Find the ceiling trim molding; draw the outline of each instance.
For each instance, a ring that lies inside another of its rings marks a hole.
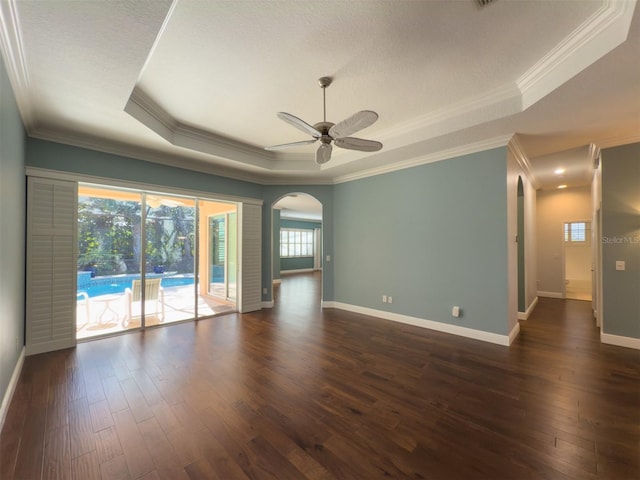
[[[125,106],[124,111],[170,143],[176,146],[220,157],[230,161],[243,163],[270,170],[273,166],[268,164],[274,160],[276,156],[259,148],[218,135],[208,131],[181,123],[173,117],[151,96],[136,85],[133,90]]]
[[[177,122],[151,97],[139,88],[135,86],[123,110],[148,128],[172,144],[174,132],[177,126]]]
[[[588,156],[592,167],[592,171],[591,182],[593,183],[595,176],[600,164],[601,156],[601,152],[600,148],[593,143],[589,144],[589,149]]]
[[[334,179],[334,183],[338,184],[397,171],[422,165],[427,164],[488,150],[499,147],[506,146],[514,135],[509,134],[480,141],[465,145],[443,150],[409,160],[388,165],[369,169],[356,173],[339,176]]]
[[[523,111],[567,81],[626,40],[635,8],[636,0],[622,1],[607,0],[604,5],[546,54],[532,67],[519,78],[516,83],[522,94]]]
[[[244,172],[234,168],[226,168],[220,165],[211,164],[204,161],[201,162],[187,157],[154,151],[141,147],[135,147],[129,144],[122,144],[101,138],[90,140],[88,136],[67,132],[57,132],[46,130],[39,130],[28,136],[35,138],[92,150],[104,153],[122,156],[182,169],[195,171],[258,184],[263,184],[263,176],[259,174],[255,175],[249,172]]]
[[[493,106],[497,103],[507,102],[519,98],[520,92],[515,84],[506,84],[469,99],[462,100],[452,105],[446,106],[392,128],[385,133],[384,138],[392,138],[406,133],[412,131],[419,130],[449,121],[454,120],[462,116],[467,116],[472,112]],[[433,136],[437,136],[434,132]]]
[[[178,155],[173,155],[127,144],[122,144],[101,138],[90,141],[88,136],[67,132],[63,133],[46,130],[39,130],[28,135],[34,138],[92,150],[104,153],[127,157],[158,164],[222,177],[262,185],[330,185],[334,183],[331,178],[326,179],[303,177],[299,176],[271,175],[269,171],[262,173],[254,173],[201,161]]]
[[[15,0],[0,1],[0,48],[5,61],[7,72],[25,128],[28,132],[34,128],[35,121],[30,94],[30,83],[22,38],[20,32],[18,15]]]
[[[527,155],[519,140],[518,134],[514,134],[507,146],[509,150],[514,156],[519,166],[534,189],[539,189],[539,183],[533,174],[533,170],[531,164]]]
[[[625,134],[612,136],[596,140],[593,142],[601,149],[608,148],[635,143],[640,143],[640,130],[635,132],[630,132]]]

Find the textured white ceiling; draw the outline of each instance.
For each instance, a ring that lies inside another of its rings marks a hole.
[[[442,1],[278,1],[122,0],[27,1],[11,0],[0,3],[2,48],[23,117],[30,135],[171,164],[263,181],[331,182],[443,158],[448,155],[503,144],[515,133],[536,172],[535,159],[588,145],[607,146],[640,140],[640,27],[635,0],[521,1],[499,0],[481,9],[474,0]],[[322,120],[322,93],[316,79],[327,74],[335,79],[327,91],[327,120],[337,122],[362,109],[376,110],[380,121],[355,136],[383,141],[384,149],[374,154],[335,149],[332,161],[321,167],[313,163],[313,145],[282,152],[264,152],[264,146],[307,139],[304,134],[275,118],[278,111],[290,112],[312,124]],[[588,171],[591,162],[574,158]]]

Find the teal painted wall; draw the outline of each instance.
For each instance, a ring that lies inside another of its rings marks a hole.
[[[293,258],[281,258],[281,272],[296,270],[304,270],[313,269],[314,260],[313,257],[297,257]]]
[[[508,307],[507,202],[506,182],[507,153],[504,147],[337,185],[334,196],[335,300],[339,302],[505,335],[509,333]],[[454,304],[462,308],[463,316],[456,319],[450,315]],[[393,296],[393,304],[382,303],[382,294]]]
[[[313,269],[314,265],[314,256],[309,257],[289,258],[280,258],[281,271],[309,269]],[[280,228],[287,228],[308,229],[312,230],[317,228],[321,228],[321,223],[319,222],[304,221],[285,219],[281,219]]]
[[[24,344],[25,293],[25,240],[26,190],[24,150],[25,132],[4,64],[0,60],[0,287],[0,402],[4,397]]]
[[[627,337],[640,338],[640,143],[602,150],[602,250],[603,300],[603,333]],[[618,259],[626,262],[626,271],[616,271],[615,263]]]
[[[206,192],[258,199],[262,198],[262,185],[175,167],[158,164],[141,160],[43,140],[28,138],[26,149],[26,162],[28,166],[120,180]]]

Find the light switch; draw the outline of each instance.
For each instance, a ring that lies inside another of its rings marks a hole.
[[[616,261],[616,270],[619,271],[625,271],[626,268],[625,261]]]

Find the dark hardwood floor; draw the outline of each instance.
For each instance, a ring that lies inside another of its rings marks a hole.
[[[600,479],[631,480],[640,478],[640,351],[601,344],[591,318],[589,302],[542,299],[511,348],[503,347],[333,309],[320,310],[317,275],[286,276],[276,293],[276,308],[252,314],[230,315],[80,344],[76,349],[27,357],[2,433],[0,445],[0,478],[7,479],[333,479]]]

